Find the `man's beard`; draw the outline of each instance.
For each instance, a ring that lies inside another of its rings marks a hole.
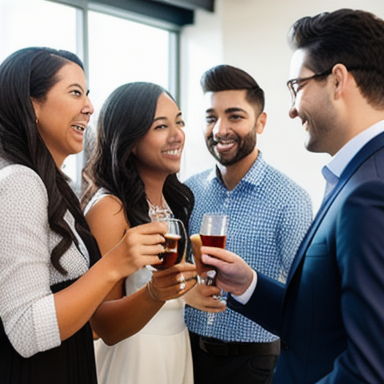
[[[215,150],[217,143],[213,138],[213,134],[207,139],[206,144],[209,151],[212,155],[218,162],[224,166],[229,166],[234,164],[238,162],[250,154],[255,149],[256,143],[256,133],[254,128],[249,134],[242,138],[239,135],[235,134],[236,138],[234,140],[238,146],[237,151],[234,157],[230,158],[221,158],[219,154]]]

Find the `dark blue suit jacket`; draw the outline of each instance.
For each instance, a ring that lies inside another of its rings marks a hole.
[[[334,190],[321,207],[294,260],[286,286],[282,285],[259,273],[257,287],[251,299],[246,305],[242,305],[229,296],[228,304],[231,308],[257,322],[271,332],[280,336],[282,348],[273,383],[285,384],[334,383],[340,384],[384,383],[384,132],[373,139],[363,147],[347,166]]]

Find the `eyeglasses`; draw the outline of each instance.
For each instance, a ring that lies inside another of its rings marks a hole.
[[[287,86],[289,90],[291,97],[292,102],[296,101],[295,100],[300,87],[304,82],[308,82],[308,81],[326,76],[327,76],[332,73],[332,71],[333,67],[330,69],[313,75],[308,77],[302,78],[298,78],[292,79],[287,82]]]

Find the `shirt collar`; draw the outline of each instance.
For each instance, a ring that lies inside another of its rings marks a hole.
[[[265,169],[267,165],[263,158],[262,152],[259,149],[258,155],[251,167],[246,174],[239,183],[246,182],[251,184],[256,185],[261,181]],[[216,178],[221,184],[223,184],[219,168],[216,165],[211,171],[208,177],[208,180],[212,180]]]
[[[335,154],[330,162],[326,166],[338,179],[348,164],[364,145],[368,143],[372,139],[384,131],[384,120],[382,120],[363,131],[353,138],[346,144]]]

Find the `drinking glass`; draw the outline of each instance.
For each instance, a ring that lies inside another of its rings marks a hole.
[[[227,231],[228,223],[228,216],[224,214],[204,214],[203,217],[200,229],[200,234],[203,245],[208,246],[218,247],[223,249],[225,248]]]
[[[227,235],[228,221],[228,216],[224,214],[204,214],[201,224],[200,231],[200,236],[202,245],[216,247],[220,248],[225,249]],[[215,285],[216,275],[216,271],[214,267],[205,264],[200,261],[202,265],[202,269],[206,271],[203,277],[205,284],[210,285]],[[213,324],[215,313],[208,313],[208,325]],[[224,302],[226,301],[226,297],[222,291],[221,295],[217,295],[217,299]]]
[[[178,263],[182,260],[186,253],[187,241],[186,232],[182,221],[178,219],[172,218],[163,218],[158,221],[165,222],[167,225],[167,231],[165,235],[164,252],[159,254],[159,258],[163,260],[163,264],[158,264],[154,266],[157,270],[162,270],[170,267]]]

